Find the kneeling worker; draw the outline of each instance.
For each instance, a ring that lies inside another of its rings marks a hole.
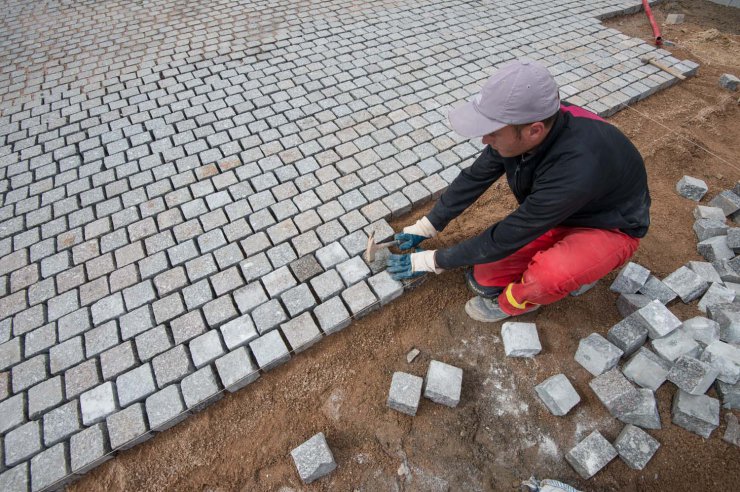
[[[461,172],[427,215],[395,236],[402,250],[412,249],[424,240],[435,236],[482,195],[504,173],[519,206],[516,210],[478,235],[448,248],[389,256],[388,269],[395,279],[411,278],[427,272],[437,273],[457,267],[472,266],[466,273],[466,283],[477,296],[466,303],[466,313],[475,320],[493,322],[528,312],[561,299],[579,287],[596,281],[624,263],[633,255],[648,230],[650,199],[644,162],[635,146],[617,128],[584,109],[560,103],[558,87],[547,69],[533,61],[523,59],[506,65],[490,77],[476,97],[451,111],[449,118],[452,129],[466,137],[481,137],[485,148],[472,165]]]

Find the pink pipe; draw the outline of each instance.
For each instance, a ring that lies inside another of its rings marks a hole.
[[[650,7],[648,0],[642,0],[642,2],[644,9],[652,28],[656,46],[662,46],[662,39],[659,27],[656,22]]]

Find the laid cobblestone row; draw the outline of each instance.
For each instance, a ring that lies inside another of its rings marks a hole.
[[[187,8],[192,17],[188,27],[172,25],[177,1],[155,0],[141,5],[115,0],[95,9],[9,0],[6,6],[0,80],[0,402],[2,442],[22,443],[0,456],[0,483],[35,489],[60,486],[69,472],[81,474],[105,460],[109,451],[134,445],[213,401],[209,392],[242,388],[270,368],[401,294],[404,286],[384,272],[386,250],[369,266],[360,258],[371,231],[379,242],[394,234],[387,221],[437,198],[478,153],[480,144],[462,140],[445,125],[449,107],[472,96],[498,64],[523,55],[545,63],[561,86],[561,98],[606,116],[677,81],[638,58],[648,52],[684,74],[693,74],[698,66],[600,25],[597,19],[638,10],[640,1],[554,2],[531,0],[491,8],[457,0],[399,5],[382,0],[358,11],[350,0],[331,0],[306,10],[286,0],[273,1],[270,9],[228,0],[211,1],[208,9]],[[721,261],[730,246],[717,239],[711,207],[703,207],[695,229],[705,243],[700,248],[728,282]],[[715,280],[698,264],[664,280],[686,302],[704,293]],[[740,209],[728,193],[713,201],[723,217]],[[648,279],[639,292],[665,303],[662,286]],[[40,24],[52,20],[57,29],[27,29],[28,10]],[[100,33],[102,19],[114,19],[121,31]],[[274,15],[294,20],[266,32]],[[716,288],[705,295],[729,295]]]

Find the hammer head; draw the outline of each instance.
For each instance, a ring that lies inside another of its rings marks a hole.
[[[375,231],[372,231],[369,236],[367,242],[366,250],[364,255],[365,259],[368,263],[375,261],[375,255],[378,250],[383,248],[387,248],[391,246],[395,245],[399,242],[394,240],[382,243],[379,244],[375,242]]]
[[[647,64],[650,63],[651,57],[647,56],[642,56],[641,55],[640,60],[643,64]]]

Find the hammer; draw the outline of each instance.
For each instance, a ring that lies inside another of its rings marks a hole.
[[[365,258],[368,263],[375,261],[375,252],[381,249],[390,247],[398,244],[398,240],[394,240],[381,243],[376,243],[374,238],[375,236],[375,231],[372,231],[368,238],[367,243],[365,254]]]
[[[640,61],[644,64],[650,64],[672,75],[680,80],[686,80],[685,76],[676,70],[661,63],[650,57],[645,56],[640,58]]]

